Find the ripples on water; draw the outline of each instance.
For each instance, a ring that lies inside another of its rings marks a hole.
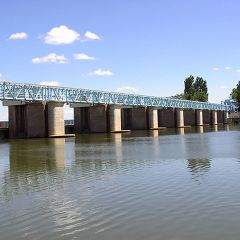
[[[214,239],[239,239],[240,233],[240,189],[239,185],[240,159],[240,136],[238,128],[227,128],[219,127],[215,128],[188,129],[184,132],[177,130],[159,131],[134,132],[130,134],[111,134],[82,135],[74,139],[41,139],[0,141],[0,239],[134,239],[195,240]]]

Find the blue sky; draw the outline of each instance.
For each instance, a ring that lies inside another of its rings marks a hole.
[[[51,84],[83,88],[101,89],[115,91],[126,91],[135,93],[167,97],[182,92],[184,79],[190,74],[201,76],[207,80],[209,91],[209,101],[218,102],[228,97],[232,89],[240,79],[240,65],[239,61],[240,51],[240,16],[239,12],[240,4],[239,0],[203,0],[199,1],[187,0],[130,0],[115,1],[111,0],[90,0],[86,1],[76,0],[9,0],[0,2],[0,57],[0,80],[19,82]],[[5,119],[7,114],[4,108],[0,106],[0,119]]]

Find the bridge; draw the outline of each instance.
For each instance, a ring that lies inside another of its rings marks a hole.
[[[64,104],[69,104],[74,110],[74,119],[75,133],[90,132],[120,132],[124,130],[153,129],[157,129],[160,127],[174,127],[199,126],[209,124],[227,123],[227,113],[232,110],[230,106],[221,104],[183,100],[159,97],[140,95],[84,89],[61,87],[46,86],[33,84],[28,84],[8,82],[0,82],[0,101],[3,101],[3,105],[9,107],[9,135],[11,138],[26,137],[47,137],[64,136],[64,113],[63,108]]]

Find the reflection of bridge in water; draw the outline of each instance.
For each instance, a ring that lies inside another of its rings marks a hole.
[[[61,187],[63,182],[68,181],[68,178],[81,177],[92,178],[96,176],[101,176],[106,174],[112,177],[119,171],[129,171],[133,169],[137,171],[145,166],[159,165],[173,161],[179,160],[187,164],[187,167],[193,179],[199,181],[208,172],[211,166],[210,155],[219,156],[229,156],[233,153],[239,156],[237,147],[232,145],[228,152],[224,149],[215,149],[216,141],[214,137],[208,138],[209,134],[190,134],[182,135],[183,131],[176,135],[177,129],[173,129],[169,136],[169,130],[155,131],[157,130],[145,131],[138,131],[130,133],[102,134],[84,134],[74,139],[55,138],[51,139],[35,139],[13,140],[6,144],[7,148],[0,149],[3,161],[8,163],[8,167],[2,169],[0,180],[1,184],[0,193],[0,197],[11,198],[12,195],[23,192],[42,190],[46,188],[52,188]],[[204,132],[214,131],[214,129],[209,127],[202,127]],[[195,128],[186,128],[184,131],[190,133]],[[224,130],[226,126],[219,126],[219,130]],[[195,133],[202,133],[201,129]]]
[[[75,133],[91,132],[120,132],[123,130],[136,130],[157,129],[160,127],[174,127],[183,128],[187,126],[195,126],[224,124],[227,123],[227,118],[230,107],[225,105],[184,100],[147,96],[92,90],[45,86],[29,84],[25,84],[4,82],[0,82],[0,98],[5,106],[9,107],[9,134],[10,138],[50,137],[65,136],[64,119],[64,104],[70,104],[70,107],[74,108],[74,129]]]

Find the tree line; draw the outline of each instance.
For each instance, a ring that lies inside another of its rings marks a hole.
[[[171,98],[177,99],[188,100],[204,102],[208,102],[208,92],[207,81],[200,77],[199,76],[195,77],[191,75],[185,79],[184,84],[184,92],[173,96]],[[230,97],[234,102],[238,109],[239,112],[240,110],[240,82],[239,80],[235,88],[233,88]]]
[[[198,101],[203,102],[207,102],[208,100],[208,94],[207,81],[202,78],[197,76],[196,78],[192,75],[191,75],[185,79],[184,84],[184,93],[178,94],[174,96],[170,97],[172,98],[186,100]]]

